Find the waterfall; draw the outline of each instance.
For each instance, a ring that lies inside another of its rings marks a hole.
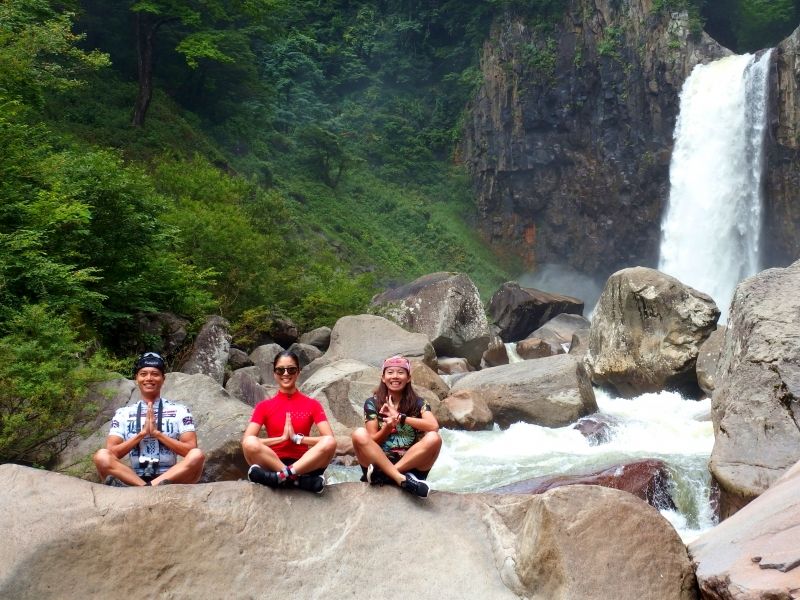
[[[764,133],[766,128],[768,68],[772,51],[766,51],[757,61],[753,55],[730,56],[706,65],[696,66],[682,88],[680,99],[680,111],[674,135],[675,143],[670,168],[670,196],[662,224],[659,270],[711,296],[721,310],[721,322],[726,321],[728,308],[737,282],[759,271],[759,239],[761,224],[761,190]]]

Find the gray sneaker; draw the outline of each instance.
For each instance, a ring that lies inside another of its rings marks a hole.
[[[112,475],[108,475],[105,479],[103,483],[104,485],[114,487],[131,487],[129,486]]]
[[[419,479],[411,473],[405,473],[406,480],[400,485],[403,489],[412,494],[421,497],[426,498],[429,496],[430,490],[429,486],[426,482]]]

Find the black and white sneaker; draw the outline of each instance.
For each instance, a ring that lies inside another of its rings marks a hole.
[[[108,486],[115,487],[129,487],[129,486],[115,477],[110,475],[105,478],[103,483]]]
[[[411,473],[405,473],[406,480],[400,485],[403,489],[412,494],[423,498],[427,498],[430,492],[430,488],[426,482],[419,479]]]
[[[321,475],[298,475],[295,485],[302,490],[313,492],[318,494],[322,493],[325,485],[325,478]]]
[[[267,487],[276,488],[280,486],[281,482],[276,472],[267,471],[255,463],[249,468],[247,476],[249,481],[255,483],[267,486]]]

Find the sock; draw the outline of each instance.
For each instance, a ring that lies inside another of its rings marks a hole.
[[[297,475],[294,471],[293,469],[293,465],[288,465],[284,470],[287,478],[292,479],[296,479]]]

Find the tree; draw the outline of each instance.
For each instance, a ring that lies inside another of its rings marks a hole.
[[[130,9],[134,17],[137,62],[138,90],[134,106],[132,124],[136,127],[142,127],[152,98],[155,61],[156,38],[162,28],[170,27],[177,40],[175,50],[185,57],[187,66],[195,70],[203,60],[211,60],[223,63],[233,63],[236,59],[229,49],[237,44],[225,44],[227,38],[239,36],[243,30],[258,33],[276,17],[281,0],[242,0],[231,2],[223,0],[141,0],[132,2]]]

